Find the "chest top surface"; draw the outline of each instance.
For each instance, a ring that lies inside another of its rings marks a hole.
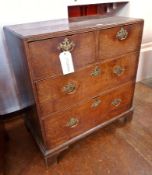
[[[99,15],[99,16],[82,17],[78,17],[67,19],[63,19],[46,21],[30,23],[13,25],[9,26],[5,26],[4,28],[12,32],[20,38],[22,38],[28,40],[32,40],[36,38],[34,37],[46,38],[48,34],[51,38],[51,36],[57,36],[64,33],[69,33],[84,31],[89,31],[97,29],[101,29],[113,27],[117,25],[125,25],[135,23],[140,21],[143,19],[139,19],[124,17],[116,16],[110,17],[104,16],[104,17]]]

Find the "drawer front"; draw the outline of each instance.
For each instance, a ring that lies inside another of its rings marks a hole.
[[[130,52],[139,50],[140,48],[142,33],[142,27],[143,23],[136,23],[136,24],[120,26],[108,29],[102,30],[100,31],[99,38],[99,59],[103,59],[110,58]]]
[[[49,148],[53,148],[73,138],[90,129],[95,127],[100,124],[130,109],[132,104],[132,100],[134,88],[134,83],[130,82],[126,84],[125,84],[118,88],[108,93],[101,96],[100,95],[84,103],[74,107],[67,111],[52,115],[48,118],[46,118],[43,122],[46,134],[46,136],[47,144]]]
[[[64,76],[62,76],[52,79],[51,78],[36,82],[36,88],[38,100],[38,104],[40,108],[41,116],[44,116],[54,112],[60,111],[77,103],[85,99],[86,98],[96,96],[100,92],[111,88],[135,78],[138,57],[138,53],[133,53],[135,54],[130,54],[112,61],[107,62],[100,64],[95,65],[78,72]]]
[[[34,79],[38,79],[49,75],[50,76],[59,75],[57,74],[62,74],[61,64],[60,63],[59,58],[59,54],[63,51],[68,50],[71,52],[73,60],[75,70],[79,70],[78,69],[87,65],[94,62],[95,60],[95,52],[96,54],[95,47],[95,36],[94,32],[88,32],[86,33],[78,34],[67,36],[49,39],[32,42],[29,43],[30,54],[31,56],[30,60],[32,69],[32,74]]]

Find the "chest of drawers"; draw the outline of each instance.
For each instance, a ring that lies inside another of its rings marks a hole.
[[[143,28],[143,20],[123,17],[111,17],[103,18],[98,16],[87,18],[75,18],[68,20],[59,20],[11,26],[4,27],[6,39],[13,65],[16,70],[20,85],[19,94],[21,101],[25,98],[29,100],[30,106],[25,120],[39,147],[44,156],[46,161],[51,157],[51,160],[71,144],[76,141],[86,136],[117,119],[131,115],[133,110],[132,105],[137,67]],[[67,51],[71,52],[75,72],[63,76],[59,55],[63,51]]]

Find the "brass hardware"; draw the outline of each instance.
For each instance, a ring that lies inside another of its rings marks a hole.
[[[113,100],[111,104],[116,107],[119,106],[122,100],[119,98],[117,98]]]
[[[100,99],[94,99],[96,100],[92,103],[91,107],[94,108],[95,108],[100,105],[101,101]]]
[[[70,118],[66,125],[68,127],[72,128],[78,125],[79,121],[77,118],[71,117],[73,118]]]
[[[68,94],[69,94],[75,91],[76,87],[77,86],[73,83],[69,83],[63,87],[63,91]]]
[[[58,49],[62,51],[72,51],[75,45],[76,44],[72,41],[71,41],[67,38],[66,38],[62,41],[64,42],[59,43]]]
[[[121,29],[117,32],[116,37],[118,40],[124,40],[128,37],[128,33],[127,30],[125,30],[122,26]]]
[[[113,73],[117,75],[118,76],[119,76],[124,73],[125,69],[120,66],[115,66],[113,69]]]
[[[92,70],[91,76],[94,76],[95,77],[101,74],[101,70],[97,65],[93,71]]]

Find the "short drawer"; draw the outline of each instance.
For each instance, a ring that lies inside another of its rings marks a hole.
[[[115,89],[110,92],[100,96],[100,95],[87,101],[87,102],[81,104],[74,107],[69,110],[56,114],[49,116],[49,118],[44,119],[43,123],[44,125],[47,143],[48,147],[52,149],[53,148],[83,133],[88,130],[93,128],[114,117],[130,109],[132,105],[132,101],[134,88],[134,83],[130,82],[126,84],[125,84],[120,87]]]
[[[136,51],[140,49],[141,39],[142,33],[143,23],[139,22],[141,23],[137,23],[129,25],[119,26],[103,30],[100,31],[99,38],[99,59],[103,59],[115,57],[119,55],[120,55],[134,51]]]
[[[71,52],[73,60],[75,70],[79,70],[78,69],[94,62],[95,60],[95,52],[96,54],[95,47],[95,36],[94,32],[85,32],[87,33],[83,33],[54,38],[37,41],[31,42],[29,44],[30,55],[30,59],[32,75],[34,79],[38,79],[47,76],[52,76],[62,74],[61,63],[60,65],[59,54],[64,50],[68,50]]]
[[[138,53],[134,53],[118,58],[114,60],[103,63],[96,64],[85,69],[69,75],[46,79],[35,83],[38,101],[38,105],[40,109],[41,117],[47,115],[53,112],[61,111],[87,98],[95,96],[100,92],[104,92],[106,90],[133,79],[135,78],[136,71],[137,67],[138,57]]]

